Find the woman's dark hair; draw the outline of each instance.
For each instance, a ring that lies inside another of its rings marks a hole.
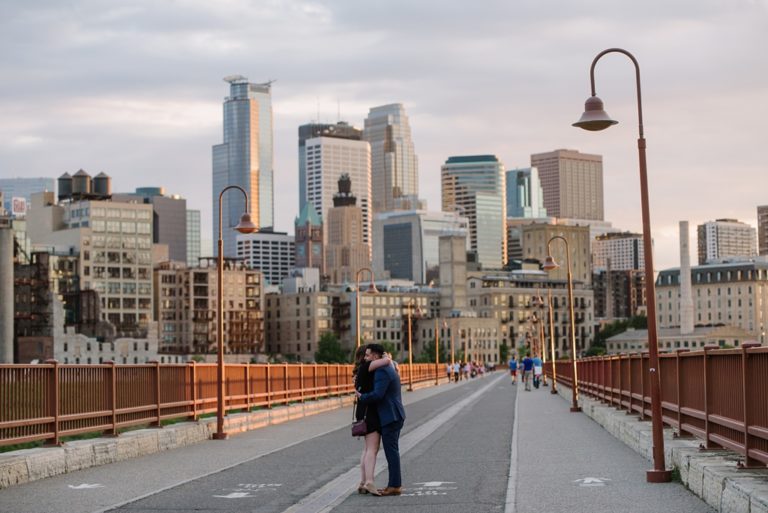
[[[365,360],[365,355],[367,346],[362,345],[358,347],[355,353],[355,362],[353,371],[353,375],[356,375],[360,366]]]

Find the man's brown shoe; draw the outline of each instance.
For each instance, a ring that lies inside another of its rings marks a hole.
[[[379,492],[381,496],[397,496],[401,495],[402,491],[402,487],[387,487],[383,489],[379,489]]]

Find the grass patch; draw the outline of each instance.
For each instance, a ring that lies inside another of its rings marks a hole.
[[[679,468],[675,467],[674,467],[671,472],[671,481],[677,483],[682,484],[682,480],[681,475]]]

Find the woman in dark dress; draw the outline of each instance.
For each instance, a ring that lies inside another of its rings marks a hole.
[[[380,437],[381,427],[378,412],[375,406],[361,405],[356,403],[355,417],[358,421],[366,418],[367,432],[364,438],[365,443],[361,457],[361,481],[358,487],[358,494],[368,493],[380,495],[374,483],[375,464],[380,444]],[[355,388],[361,393],[371,392],[374,387],[375,370],[391,363],[391,359],[383,358],[372,360],[371,354],[364,345],[357,349],[354,376]]]

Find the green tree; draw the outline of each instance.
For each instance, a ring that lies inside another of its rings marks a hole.
[[[338,339],[334,333],[328,332],[322,335],[318,344],[318,350],[315,354],[315,361],[319,363],[348,363],[350,359],[348,354],[342,347]]]
[[[509,357],[510,349],[507,345],[505,341],[503,341],[499,347],[499,354],[500,362],[504,363],[508,361]]]
[[[433,338],[432,340],[427,342],[427,343],[423,348],[421,354],[420,354],[414,358],[414,363],[435,363],[435,342]],[[439,359],[441,363],[445,363],[446,359],[446,353],[444,345],[440,344],[439,348]]]
[[[518,356],[518,360],[521,360],[525,358],[530,352],[528,346],[523,343],[518,345],[517,350]]]
[[[392,342],[388,341],[384,341],[380,343],[384,348],[386,352],[390,354],[393,360],[398,361],[399,355],[399,351],[396,350],[396,345]]]
[[[596,351],[587,355],[604,354],[606,349],[606,340],[611,337],[617,335],[626,331],[630,328],[637,329],[647,329],[647,318],[644,316],[635,316],[627,320],[618,320],[603,326],[597,333],[593,341],[591,351]],[[602,350],[602,354],[596,352]]]

